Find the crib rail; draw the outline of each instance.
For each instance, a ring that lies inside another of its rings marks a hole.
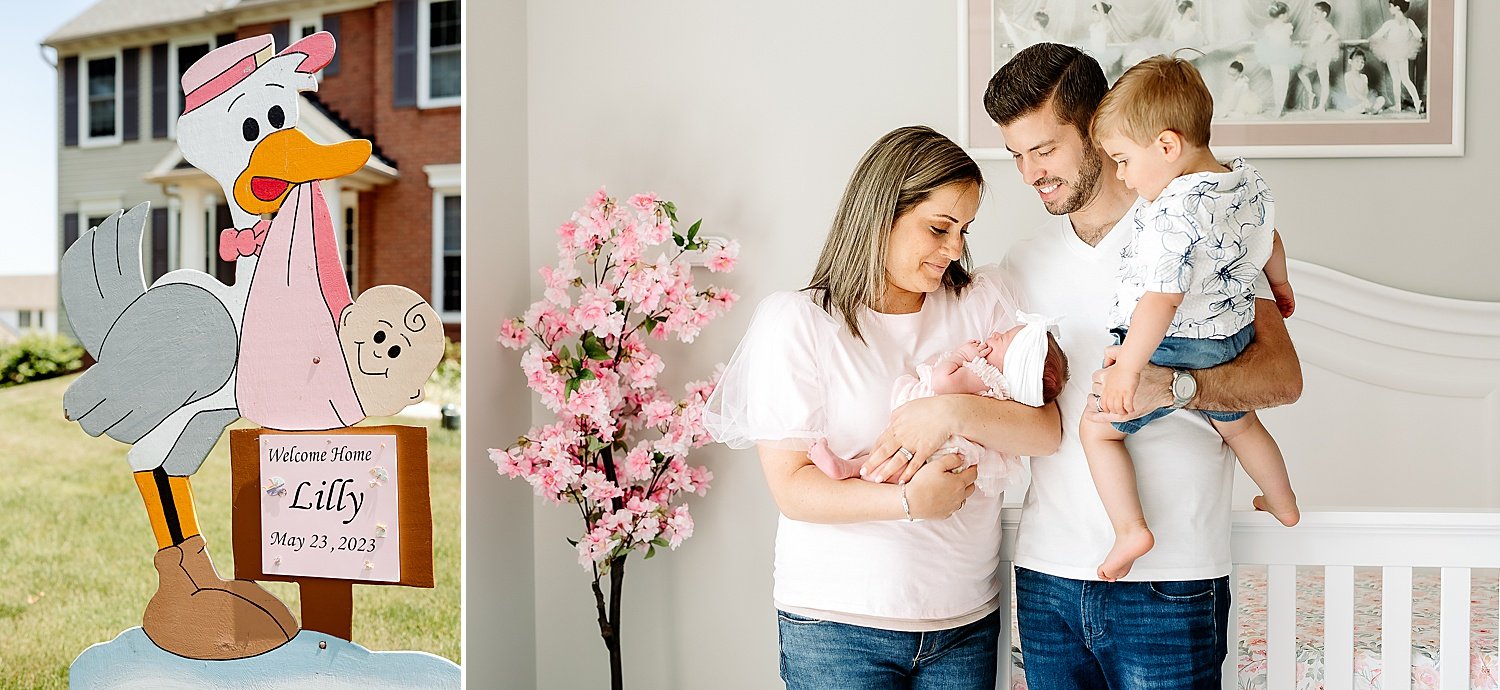
[[[1234,514],[1232,548],[1236,583],[1242,565],[1267,568],[1267,690],[1293,690],[1296,686],[1296,600],[1298,567],[1322,567],[1324,579],[1325,690],[1352,690],[1354,677],[1354,582],[1356,566],[1382,568],[1382,689],[1411,690],[1412,568],[1440,568],[1441,578],[1439,646],[1443,662],[1440,676],[1441,690],[1468,690],[1471,616],[1500,627],[1500,610],[1471,611],[1471,568],[1500,568],[1500,513],[1352,511],[1303,513],[1301,524],[1288,530],[1266,514],[1246,511]],[[1001,611],[1010,611],[1015,534],[1020,510],[1007,507],[1003,515]],[[1231,607],[1229,655],[1224,664],[1223,688],[1235,689],[1238,682],[1238,607]],[[1013,645],[1011,625],[1002,625],[999,643],[1001,655],[997,688],[1012,688],[1010,649]]]
[[[1382,572],[1381,679],[1384,690],[1411,689],[1412,568],[1440,568],[1441,577],[1439,646],[1443,662],[1440,680],[1442,690],[1457,690],[1470,688],[1468,657],[1471,615],[1500,625],[1500,611],[1470,611],[1471,568],[1500,568],[1500,513],[1334,512],[1304,513],[1301,525],[1287,530],[1268,515],[1248,512],[1235,514],[1232,547],[1234,566],[1266,566],[1267,575],[1267,690],[1291,690],[1296,687],[1295,622],[1298,566],[1323,567],[1325,590],[1325,690],[1350,690],[1354,683],[1354,567],[1380,567]],[[1224,688],[1236,688],[1238,640],[1231,638],[1224,673]],[[1237,635],[1239,627],[1232,608],[1230,631]]]

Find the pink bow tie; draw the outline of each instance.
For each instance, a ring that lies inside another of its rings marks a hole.
[[[219,243],[219,250],[220,258],[227,262],[232,262],[243,256],[251,256],[258,255],[264,242],[270,226],[270,221],[260,220],[252,228],[240,230],[232,228],[222,230]]]

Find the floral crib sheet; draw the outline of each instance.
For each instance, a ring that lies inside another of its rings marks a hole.
[[[1500,685],[1500,660],[1497,655],[1497,627],[1500,623],[1500,570],[1475,570],[1471,572],[1470,652],[1466,661],[1470,668],[1470,687],[1476,690],[1496,690]],[[1413,690],[1437,690],[1444,661],[1439,658],[1440,614],[1440,572],[1434,568],[1422,568],[1412,571],[1412,686]],[[1381,644],[1382,578],[1380,568],[1356,568],[1354,583],[1354,689],[1359,690],[1380,688],[1382,675]],[[1322,690],[1325,673],[1323,649],[1324,619],[1324,581],[1322,568],[1299,568],[1297,574],[1297,596],[1296,649],[1298,690]],[[1262,568],[1241,570],[1238,594],[1240,640],[1238,647],[1239,687],[1253,690],[1266,688],[1266,570]]]
[[[1470,667],[1470,687],[1474,690],[1500,690],[1500,641],[1496,626],[1500,624],[1500,570],[1475,570],[1471,572],[1471,648],[1467,661]],[[1235,595],[1239,618],[1238,687],[1247,690],[1266,689],[1266,572],[1263,567],[1241,569]],[[1412,580],[1412,690],[1438,690],[1442,665],[1439,653],[1440,573],[1435,569],[1414,569]],[[1324,593],[1322,568],[1299,568],[1297,575],[1297,690],[1323,690],[1325,673],[1323,649]],[[1377,568],[1355,568],[1354,641],[1355,690],[1377,690],[1381,685],[1381,571]],[[1012,690],[1026,690],[1018,633],[1012,630]]]

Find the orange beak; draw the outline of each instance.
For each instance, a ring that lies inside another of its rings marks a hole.
[[[234,199],[245,211],[257,215],[277,212],[292,187],[305,182],[337,178],[360,170],[372,153],[370,141],[358,139],[327,146],[315,143],[296,128],[277,131],[267,136],[252,151],[249,163],[234,184]]]

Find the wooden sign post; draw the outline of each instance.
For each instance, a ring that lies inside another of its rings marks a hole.
[[[422,427],[374,426],[311,432],[285,432],[262,429],[237,429],[230,432],[233,503],[232,533],[236,579],[296,581],[301,589],[302,628],[351,640],[352,584],[399,585],[429,588],[434,586],[426,429]]]

